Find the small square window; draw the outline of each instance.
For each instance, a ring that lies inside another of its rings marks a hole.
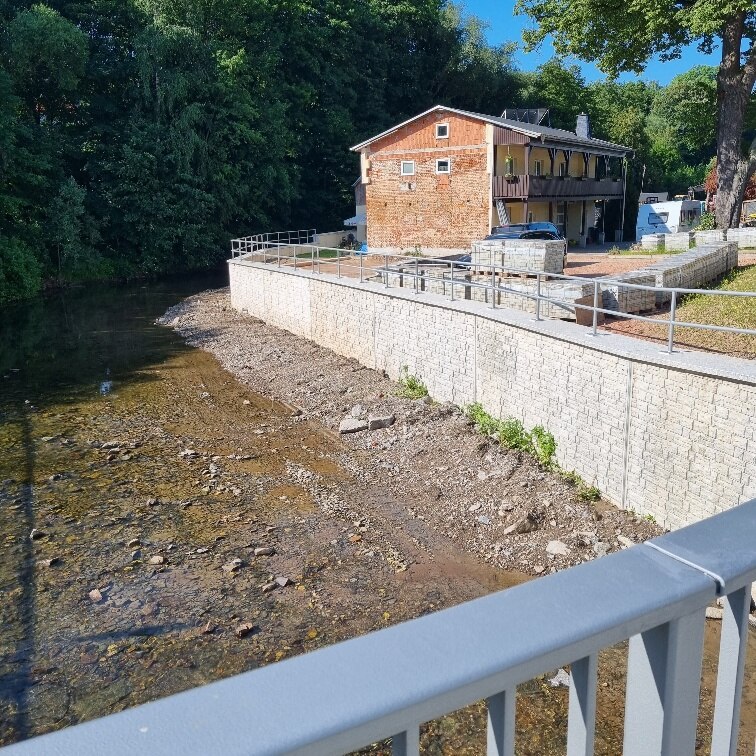
[[[444,159],[436,159],[436,174],[450,174],[451,164],[449,157]]]
[[[410,176],[415,174],[415,161],[401,161],[401,176]]]
[[[449,125],[446,123],[437,123],[435,126],[436,139],[449,138]]]

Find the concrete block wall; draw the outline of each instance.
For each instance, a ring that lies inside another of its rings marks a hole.
[[[756,228],[736,228],[727,230],[727,240],[735,242],[738,244],[739,249],[752,249],[756,248]]]
[[[560,241],[538,240],[491,240],[472,243],[471,260],[475,272],[484,272],[491,264],[514,270],[520,270],[561,274],[563,270],[565,245]]]
[[[680,352],[667,356],[655,344],[614,334],[586,339],[587,329],[555,320],[534,321],[531,315],[503,308],[495,310],[464,298],[453,302],[430,293],[417,297],[412,291],[264,265],[233,261],[229,262],[232,306],[396,377],[404,366],[424,381],[435,399],[465,405],[479,400],[490,414],[517,417],[529,428],[541,424],[556,436],[558,461],[565,469],[573,469],[614,503],[654,517],[666,527],[679,527],[756,497],[756,426],[752,414],[756,403],[756,363],[712,354]]]
[[[602,281],[601,286],[603,294],[603,308],[624,313],[639,313],[654,309],[656,302],[656,293],[652,290],[630,288],[620,285],[622,281],[634,285],[656,287],[656,275],[646,270],[638,270],[609,276],[606,282]]]
[[[718,230],[696,230],[694,233],[695,242],[697,246],[702,245],[725,241],[725,230]]]
[[[690,249],[692,236],[691,232],[680,232],[682,233],[668,234],[664,235],[664,244],[666,251],[684,251]]]

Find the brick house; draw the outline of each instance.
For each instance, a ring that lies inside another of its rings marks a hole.
[[[492,227],[507,222],[550,221],[558,225],[569,239],[584,245],[589,234],[605,233],[612,241],[620,232],[625,189],[624,159],[631,149],[590,137],[588,116],[579,115],[576,133],[526,122],[437,106],[351,148],[360,154],[368,247],[375,252],[420,249],[435,254],[469,249],[472,242],[488,235]]]

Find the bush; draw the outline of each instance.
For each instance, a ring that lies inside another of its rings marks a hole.
[[[716,218],[714,213],[708,212],[704,212],[701,216],[699,224],[696,226],[696,230],[716,230]]]
[[[29,297],[39,292],[42,285],[42,266],[30,248],[18,239],[0,236],[0,303]]]

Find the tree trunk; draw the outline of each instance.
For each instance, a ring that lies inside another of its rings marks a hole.
[[[752,146],[750,158],[743,157],[742,138],[745,115],[756,76],[756,48],[752,45],[745,64],[741,64],[741,47],[746,13],[740,13],[725,25],[722,36],[722,57],[717,76],[717,95],[718,113],[717,136],[717,170],[718,186],[716,200],[716,219],[718,228],[736,227],[740,220],[741,205],[746,184],[756,162],[756,143]]]

